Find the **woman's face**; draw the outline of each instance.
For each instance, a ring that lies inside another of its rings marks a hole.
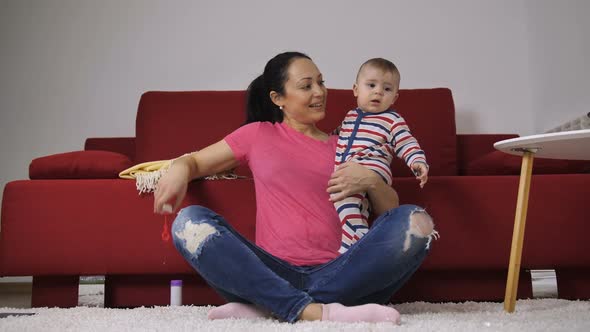
[[[291,63],[288,70],[288,77],[284,87],[284,95],[276,97],[275,104],[283,107],[284,120],[288,123],[292,121],[302,124],[314,124],[325,117],[325,111],[327,92],[322,76],[315,64],[310,59],[304,58],[298,58]]]

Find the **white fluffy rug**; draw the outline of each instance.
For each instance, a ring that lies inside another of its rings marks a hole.
[[[299,322],[294,324],[282,323],[272,320],[226,320],[208,321],[206,317],[207,307],[194,307],[190,306],[124,309],[111,309],[84,307],[69,309],[19,309],[11,312],[37,312],[35,316],[6,317],[0,320],[0,331],[165,331],[311,331],[492,331],[590,331],[590,303],[548,299],[519,301],[517,305],[517,314],[507,314],[502,311],[502,304],[493,303],[432,304],[428,303],[413,303],[396,306],[403,314],[402,325],[360,323],[348,324],[328,322]],[[1,308],[1,312],[7,312],[7,308]]]
[[[522,300],[517,302],[517,311],[513,314],[504,313],[502,303],[427,303],[421,302],[401,304],[395,307],[402,313],[402,325],[360,323],[350,324],[327,322],[299,322],[294,324],[282,323],[275,320],[227,320],[207,321],[206,314],[210,307],[197,307],[191,306],[124,309],[102,309],[102,290],[88,290],[87,286],[85,291],[80,293],[80,306],[72,309],[43,308],[23,309],[0,308],[0,313],[37,313],[32,316],[12,316],[0,319],[0,331],[157,331],[250,331],[254,332],[277,331],[452,331],[590,331],[590,301],[570,301],[553,299]]]
[[[390,331],[394,329],[398,331],[580,331],[590,331],[590,303],[550,299],[518,301],[517,312],[513,314],[507,314],[502,311],[502,305],[497,303],[478,303],[470,302],[458,304],[447,303],[443,304],[419,303],[402,304],[397,307],[402,314],[402,325],[359,323],[350,324],[327,322],[299,322],[295,324],[282,323],[274,320],[226,320],[208,321],[206,317],[207,307],[195,307],[191,306],[124,309],[110,309],[86,307],[79,307],[71,309],[14,309],[10,312],[37,312],[32,316],[9,317],[0,319],[0,331],[243,331]],[[9,312],[7,308],[0,308],[1,312]]]

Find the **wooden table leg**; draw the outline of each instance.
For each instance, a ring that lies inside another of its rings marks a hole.
[[[504,310],[509,313],[514,312],[518,285],[522,251],[526,220],[529,194],[534,154],[533,152],[528,151],[523,154],[518,194],[515,217],[513,234],[510,257],[505,297],[504,302]]]

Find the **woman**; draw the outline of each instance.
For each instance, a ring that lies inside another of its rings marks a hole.
[[[386,306],[392,294],[404,284],[420,265],[427,253],[431,238],[434,233],[432,220],[423,209],[412,205],[399,206],[397,193],[374,172],[355,163],[345,163],[334,172],[333,161],[337,138],[319,130],[315,124],[324,118],[327,92],[320,71],[307,55],[296,52],[278,54],[266,64],[263,74],[252,82],[248,89],[248,123],[211,146],[176,160],[159,182],[155,193],[154,212],[161,213],[176,211],[185,195],[190,180],[230,169],[242,162],[249,164],[255,181],[257,209],[256,224],[256,245],[239,235],[221,216],[204,207],[190,206],[180,211],[173,225],[174,243],[181,254],[214,289],[228,300],[228,304],[212,309],[209,314],[209,319],[264,317],[272,315],[289,322],[302,320],[365,321],[375,322],[388,321],[399,323],[399,314],[394,308]],[[375,214],[380,216],[367,234],[342,255],[338,253],[341,237],[341,227],[332,202],[360,192],[367,192]]]

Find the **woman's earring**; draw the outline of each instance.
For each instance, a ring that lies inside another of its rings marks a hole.
[[[279,106],[279,109],[282,110],[283,110],[283,106]]]

